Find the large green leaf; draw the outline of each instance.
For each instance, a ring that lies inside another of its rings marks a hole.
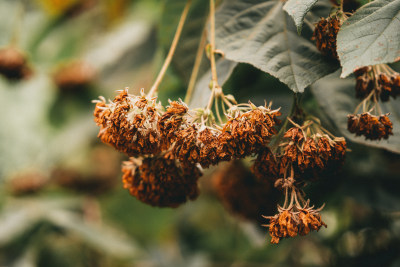
[[[82,240],[108,254],[117,257],[129,258],[137,256],[143,252],[139,248],[136,243],[132,240],[124,233],[108,226],[97,224],[92,224],[85,222],[83,218],[75,213],[65,210],[59,209],[48,213],[47,218],[50,222],[66,230],[79,236]]]
[[[315,83],[311,88],[317,100],[327,115],[331,118],[333,122],[344,136],[354,142],[373,147],[383,148],[396,153],[400,153],[400,100],[392,100],[388,102],[380,104],[384,112],[388,112],[392,113],[389,117],[393,123],[393,136],[390,136],[388,140],[374,141],[368,141],[363,137],[357,137],[347,131],[347,115],[353,113],[357,105],[360,101],[355,98],[355,83],[354,79],[339,79],[339,71]]]
[[[355,70],[363,66],[394,62],[400,59],[400,0],[376,0],[362,7],[347,20],[343,24],[338,34],[337,41],[337,45],[338,53],[343,69],[341,76],[342,78],[347,76]]]
[[[317,2],[319,0],[288,0],[284,6],[283,7],[283,8],[293,19],[296,25],[298,33],[300,34],[304,21],[304,19],[306,15]]]
[[[227,59],[238,62],[248,63],[274,76],[287,85],[295,92],[303,92],[305,88],[324,76],[334,71],[338,66],[328,63],[310,40],[313,29],[313,23],[323,14],[327,15],[330,7],[324,2],[318,3],[314,12],[310,12],[306,17],[303,32],[304,37],[299,36],[293,21],[282,9],[284,2],[275,0],[230,0],[223,3],[216,15],[216,36],[217,48],[223,50]]]

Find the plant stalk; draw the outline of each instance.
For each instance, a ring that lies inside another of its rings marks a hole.
[[[170,49],[162,67],[155,81],[148,94],[148,97],[152,97],[158,90],[159,85],[160,85],[165,74],[171,62],[181,35],[184,24],[185,21],[189,11],[191,3],[191,0],[187,0],[186,4],[180,18],[177,29],[174,36]]]

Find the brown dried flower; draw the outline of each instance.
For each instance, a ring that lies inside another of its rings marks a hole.
[[[28,78],[32,74],[32,70],[30,68],[27,63],[26,57],[18,50],[12,47],[8,47],[6,48],[0,49],[0,74],[4,75],[7,78],[11,80],[19,80]]]
[[[184,121],[184,115],[186,115],[188,111],[186,104],[181,101],[171,101],[169,106],[168,106],[166,111],[161,117],[158,123],[158,127],[161,134],[162,150],[166,150],[175,142],[177,137],[177,133],[181,126]]]
[[[107,103],[104,98],[97,102],[94,114],[96,124],[101,127],[98,136],[102,141],[115,147],[118,151],[123,152],[130,156],[147,155],[154,155],[161,151],[160,133],[157,126],[161,118],[161,105],[153,98],[147,98],[142,91],[140,96],[129,95],[126,90],[122,90],[113,102]]]
[[[251,169],[255,176],[259,178],[259,179],[263,179],[265,178],[274,181],[279,177],[280,173],[280,163],[279,159],[276,159],[274,155],[270,149],[269,148],[265,148],[259,152],[255,161]]]
[[[274,211],[281,195],[277,189],[275,189],[272,181],[264,179],[260,179],[256,177],[245,167],[241,161],[237,160],[225,164],[220,167],[213,176],[213,186],[219,198],[226,209],[239,216],[248,220],[262,222],[261,214],[272,214]]]
[[[364,67],[354,72],[356,79],[356,97],[362,99],[366,98],[373,90],[382,102],[390,101],[389,100],[390,97],[396,98],[400,93],[400,74],[396,72],[387,65],[384,64],[377,65]]]
[[[336,40],[338,32],[342,24],[342,22],[338,17],[335,16],[331,17],[326,18],[328,19],[323,18],[319,21],[315,28],[312,39],[316,41],[316,45],[319,51],[320,51],[325,55],[335,59],[338,59],[336,48]]]
[[[124,163],[122,168],[123,174],[122,180],[125,188],[129,190],[130,194],[145,203],[153,206],[164,207],[176,207],[184,203],[188,200],[193,200],[198,197],[199,191],[197,181],[201,174],[200,170],[196,166],[187,164],[180,164],[175,160],[167,159],[161,156],[157,156],[143,159],[132,158]]]
[[[263,225],[269,227],[269,231],[271,238],[271,244],[278,244],[282,238],[294,237],[298,235],[306,235],[313,231],[318,231],[323,226],[328,227],[322,220],[319,211],[323,208],[315,209],[309,206],[309,201],[307,201],[303,207],[299,205],[291,205],[287,208],[278,207],[278,214],[271,217],[263,216],[265,218],[270,220],[269,225]]]
[[[393,125],[388,116],[390,114],[379,115],[381,116],[372,115],[368,112],[363,113],[355,115],[354,114],[348,115],[348,128],[349,132],[354,133],[358,136],[365,136],[366,140],[375,140],[388,139],[390,135],[393,135],[392,128],[393,130]]]

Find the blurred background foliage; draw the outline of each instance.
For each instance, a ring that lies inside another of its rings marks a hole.
[[[354,143],[349,144],[350,150],[343,172],[339,175],[324,178],[307,188],[309,196],[318,206],[327,203],[322,215],[329,227],[305,237],[284,240],[277,246],[270,245],[266,230],[255,221],[246,221],[224,209],[213,187],[214,169],[206,170],[201,182],[202,193],[199,198],[176,209],[162,209],[149,207],[139,202],[122,189],[120,163],[126,158],[97,140],[97,128],[93,121],[92,114],[94,106],[91,101],[101,95],[112,99],[116,90],[130,87],[130,93],[136,93],[142,88],[149,89],[170,43],[185,0],[0,0],[0,47],[15,49],[27,57],[28,75],[20,80],[0,76],[0,171],[1,183],[0,206],[0,266],[271,266],[400,266],[400,158],[398,154],[381,149]],[[289,112],[292,101],[292,92],[276,79],[248,65],[221,61],[219,65],[224,73],[225,90],[244,102],[251,100],[258,104],[272,100],[275,107],[281,107],[284,116]],[[169,99],[183,98],[208,10],[207,1],[196,0],[172,65],[160,89],[160,98],[164,104]],[[309,111],[319,116],[328,127],[335,131],[335,123],[330,110],[319,99],[324,97],[314,88],[305,92],[303,102]],[[203,60],[192,106],[201,106],[208,89],[208,61]],[[398,106],[398,100],[392,103]]]

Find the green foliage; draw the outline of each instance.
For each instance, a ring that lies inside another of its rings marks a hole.
[[[390,63],[400,59],[400,0],[377,0],[365,5],[358,10],[348,19],[344,22],[339,32],[337,39],[338,54],[343,68],[341,76],[343,78],[347,76],[357,69],[365,66],[386,63]]]
[[[338,67],[326,61],[310,40],[312,29],[312,25],[320,15],[329,13],[329,7],[324,3],[318,6],[315,13],[311,12],[306,18],[307,29],[303,31],[304,37],[298,35],[292,19],[282,9],[283,5],[282,1],[267,1],[255,0],[251,1],[233,0],[234,1],[224,1],[216,15],[216,37],[217,47],[225,53],[226,58],[237,62],[248,63],[276,77],[295,92],[303,92],[305,88],[324,76],[334,71]]]
[[[317,2],[319,0],[288,0],[283,7],[283,8],[293,19],[296,25],[298,33],[300,34],[304,21],[304,19],[306,15],[312,8]]]

